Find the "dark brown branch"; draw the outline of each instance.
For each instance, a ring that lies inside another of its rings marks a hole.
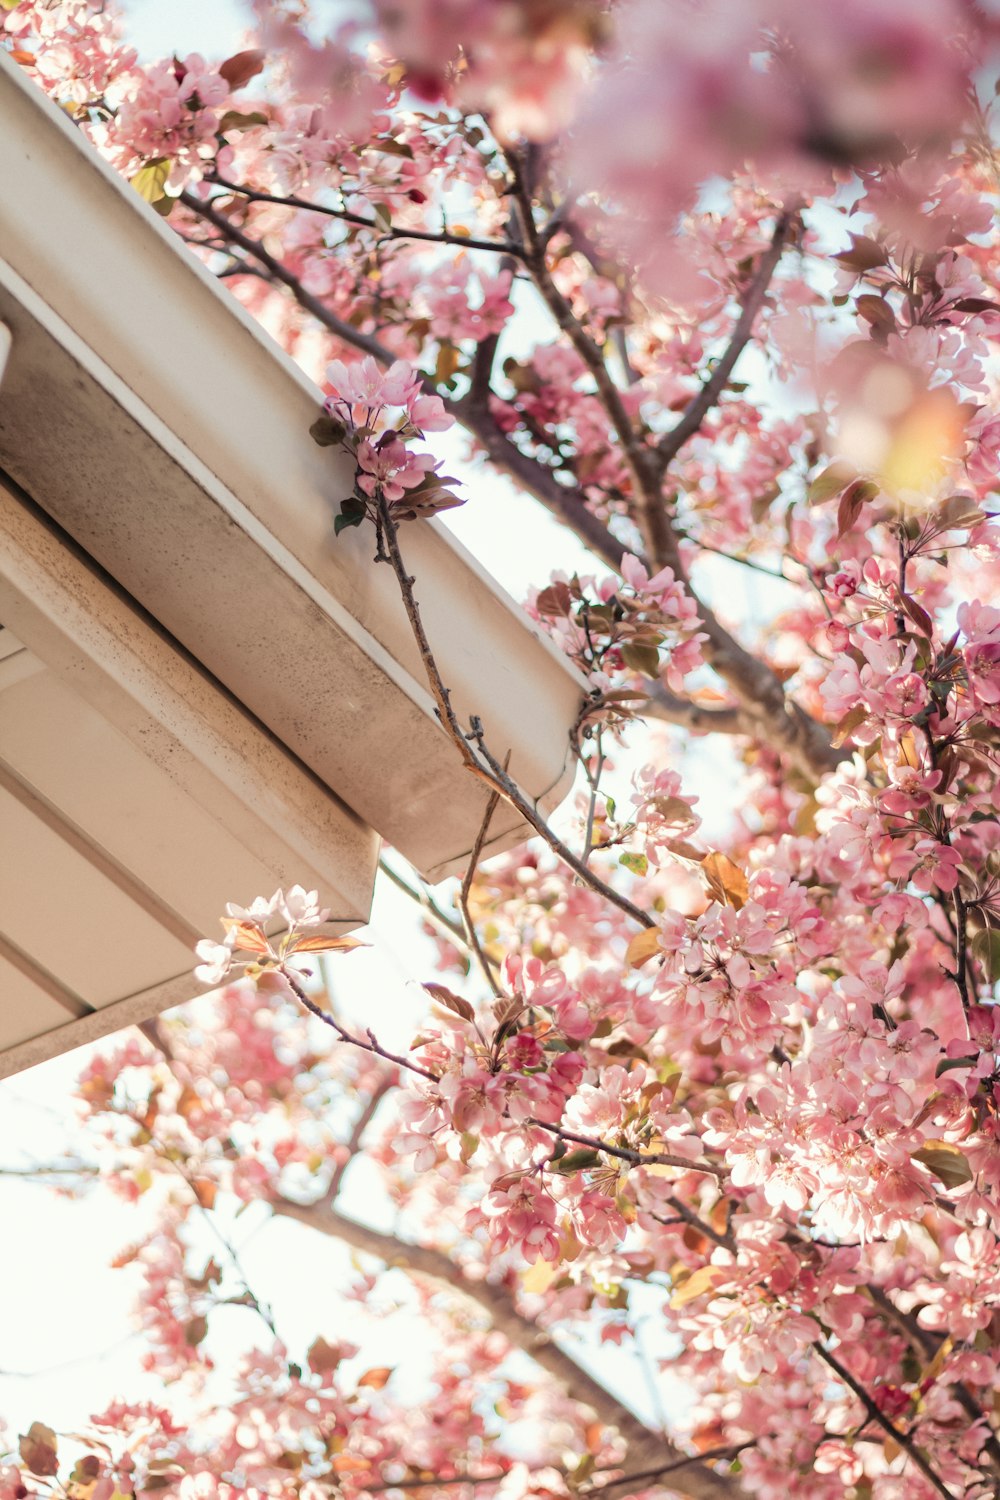
[[[753,325],[783,252],[798,225],[799,209],[797,205],[786,208],[778,218],[769,247],[762,256],[755,274],[742,300],[741,311],[725,351],[716,364],[710,376],[689,404],[675,426],[657,445],[657,459],[662,472],[676,456],[680,449],[700,428],[707,414],[716,403],[753,331]]]
[[[301,1004],[314,1016],[335,1031],[339,1038],[346,1043],[373,1054],[408,1071],[419,1075],[432,1082],[438,1082],[438,1075],[430,1072],[406,1058],[390,1053],[379,1044],[369,1029],[366,1040],[350,1033],[338,1022],[334,1016],[315,1003],[305,990],[296,973],[286,964],[280,971],[287,984]]]
[[[630,549],[603,524],[588,508],[579,489],[560,482],[551,468],[527,455],[500,429],[485,403],[478,407],[468,395],[448,403],[448,410],[477,440],[493,464],[538,501],[559,521],[569,527],[590,551],[616,571],[620,568],[622,557]]]
[[[552,830],[531,801],[484,745],[481,726],[476,719],[471,722],[476,749],[459,724],[450,700],[450,693],[442,680],[424,628],[414,590],[415,580],[407,571],[399,545],[397,528],[387,503],[380,494],[378,501],[380,522],[390,562],[399,584],[405,608],[442,726],[450,735],[467,769],[503,798],[543,839],[552,851],[589,887],[641,926],[649,928],[656,925],[654,919],[597,876]]]
[[[331,312],[322,301],[304,288],[300,280],[259,242],[230,222],[228,217],[189,191],[180,194],[180,200],[186,208],[212,225],[226,240],[257,260],[266,268],[274,279],[290,291],[300,306],[336,337],[377,359],[380,363],[391,364],[396,357],[373,336],[360,331]]]
[[[563,1388],[569,1398],[592,1409],[602,1423],[617,1430],[626,1446],[622,1465],[639,1470],[684,1459],[684,1478],[673,1487],[692,1500],[736,1500],[737,1490],[730,1479],[701,1464],[696,1466],[666,1437],[649,1429],[540,1327],[517,1309],[510,1290],[494,1282],[464,1275],[461,1265],[439,1250],[411,1244],[351,1220],[328,1203],[304,1205],[281,1198],[271,1205],[275,1214],[298,1221],[393,1266],[434,1281],[458,1295],[474,1300],[511,1344],[523,1350]]]
[[[827,731],[786,698],[781,681],[768,666],[745,650],[700,600],[699,609],[708,638],[705,655],[735,693],[753,722],[757,736],[768,740],[813,776],[835,767],[850,752],[832,749]],[[450,404],[449,409],[483,444],[490,458],[564,522],[602,559],[617,570],[626,548],[587,508],[578,491],[563,487],[550,471],[525,455],[499,431],[486,409],[473,407],[468,397]],[[300,280],[258,242],[230,222],[227,217],[187,191],[180,196],[186,208],[213,225],[224,238],[260,262],[314,319],[335,337],[388,365],[396,357],[378,339],[357,329],[334,314],[302,286]],[[682,574],[676,539],[666,519],[665,507],[656,505],[656,554]]]
[[[336,219],[352,225],[373,230],[383,239],[401,239],[453,245],[465,249],[481,250],[520,257],[521,249],[515,242],[484,239],[452,233],[446,230],[432,231],[400,228],[395,225],[383,230],[375,219],[346,210],[305,200],[293,195],[275,195],[241,186],[216,175],[207,180],[230,194],[236,194],[248,201],[284,206]]]
[[[596,1496],[625,1485],[634,1485],[645,1488],[652,1482],[664,1479],[694,1464],[735,1459],[740,1453],[756,1445],[756,1439],[741,1443],[722,1446],[670,1462],[657,1468],[624,1474],[607,1482],[586,1484],[580,1487],[579,1494]]]
[[[480,942],[474,919],[471,914],[469,902],[473,884],[491,822],[501,799],[499,791],[495,791],[490,796],[463,880],[459,895],[459,903],[468,942],[475,955],[484,976],[495,997],[499,997],[502,993],[491,962]]]
[[[877,1423],[908,1457],[942,1497],[946,1500],[959,1500],[945,1484],[921,1451],[911,1435],[896,1426],[857,1380],[833,1354],[817,1341],[812,1346],[819,1356],[860,1401],[870,1419]]]
[[[514,153],[509,153],[508,161],[512,182],[512,196],[518,207],[524,241],[524,259],[526,267],[560,331],[566,336],[590,373],[600,402],[616,435],[632,480],[636,519],[650,556],[660,566],[676,557],[676,544],[661,500],[660,479],[650,451],[640,437],[627,411],[622,394],[609,373],[603,353],[573,313],[571,306],[556,285],[548,269],[544,240],[535,224],[530,193],[522,175],[520,163]]]

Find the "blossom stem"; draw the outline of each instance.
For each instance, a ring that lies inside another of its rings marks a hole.
[[[391,566],[396,575],[405,608],[442,726],[453,740],[467,769],[503,798],[542,837],[549,847],[584,883],[644,928],[656,927],[654,919],[601,879],[556,835],[506,769],[486,748],[481,721],[473,718],[471,737],[463,731],[452,706],[450,690],[445,686],[426,634],[414,590],[415,578],[408,573],[399,545],[398,530],[387,502],[379,489],[377,500],[379,516]]]
[[[378,1056],[435,1083],[439,1081],[438,1076],[403,1057],[393,1054],[381,1046],[369,1029],[366,1041],[348,1032],[330,1013],[325,1011],[313,1001],[289,966],[281,965],[280,972],[299,1002],[315,1017],[334,1030],[342,1041]]]

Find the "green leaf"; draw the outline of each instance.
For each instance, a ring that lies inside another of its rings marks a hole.
[[[569,1152],[559,1159],[555,1166],[560,1173],[566,1175],[582,1170],[595,1168],[601,1164],[602,1158],[598,1152],[590,1148],[582,1148]]]
[[[865,704],[858,704],[846,713],[840,721],[832,741],[834,748],[840,748],[848,738],[869,716],[869,710]]]
[[[911,1153],[914,1159],[925,1165],[936,1178],[947,1188],[954,1188],[972,1181],[973,1175],[969,1162],[959,1148],[951,1143],[940,1140],[928,1140],[921,1148]]]
[[[434,376],[435,382],[439,384],[449,384],[462,365],[462,352],[453,344],[447,341],[442,341],[438,351]]]
[[[150,160],[131,177],[130,183],[139,196],[149,203],[156,205],[165,195],[165,187],[173,164],[169,158],[162,157]]]
[[[323,412],[313,423],[309,429],[310,435],[317,444],[322,447],[339,445],[346,435],[346,428],[344,423]]]
[[[975,933],[971,941],[971,949],[989,975],[991,982],[995,982],[1000,975],[1000,931],[988,928]]]
[[[642,853],[624,852],[620,855],[619,864],[639,876],[646,876],[648,869],[648,858]]]
[[[223,134],[240,131],[258,126],[265,126],[269,123],[267,115],[260,111],[242,112],[234,110],[228,110],[222,116],[217,127],[218,133]]]
[[[366,508],[363,502],[354,497],[348,497],[342,502],[340,514],[335,518],[334,525],[335,535],[340,535],[345,529],[360,526],[366,515]]]
[[[373,211],[374,225],[381,233],[386,234],[390,232],[392,227],[391,210],[387,204],[381,202],[373,205]]]
[[[809,504],[821,504],[840,494],[857,476],[854,470],[844,463],[833,463],[823,470],[810,483],[807,496]]]
[[[635,643],[628,643],[621,647],[621,654],[624,664],[632,670],[654,679],[658,679],[659,673],[659,653],[657,647],[640,645]]]

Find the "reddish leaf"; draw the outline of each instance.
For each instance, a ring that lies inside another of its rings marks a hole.
[[[184,1341],[188,1347],[196,1347],[206,1336],[208,1329],[208,1320],[203,1314],[190,1319],[184,1327]]]
[[[851,234],[851,249],[834,254],[833,258],[846,268],[862,272],[887,264],[887,254],[885,248],[875,240],[866,236]]]
[[[971,496],[955,494],[942,501],[935,518],[939,525],[948,529],[969,529],[979,524],[986,519],[986,512],[976,505]]]
[[[376,1367],[365,1372],[358,1381],[358,1389],[369,1388],[376,1390],[382,1390],[388,1382],[393,1372],[392,1367]]]
[[[336,1370],[343,1358],[343,1350],[341,1345],[328,1343],[324,1338],[318,1337],[308,1349],[306,1358],[310,1369],[316,1374],[321,1375],[331,1373]]]
[[[242,88],[254,77],[262,72],[266,59],[266,53],[260,49],[250,49],[234,54],[220,65],[218,71],[233,92]]]
[[[852,529],[859,516],[864,505],[878,494],[878,486],[869,481],[856,478],[844,491],[839,502],[837,521],[837,535],[838,539]]]
[[[28,1470],[34,1475],[44,1477],[56,1475],[58,1469],[57,1442],[55,1432],[43,1423],[33,1422],[29,1428],[28,1433],[20,1437],[19,1452],[22,1460]]]
[[[569,613],[571,607],[572,599],[568,585],[562,581],[549,585],[537,595],[536,606],[539,614],[544,617],[559,618]]]
[[[907,594],[899,594],[899,601],[904,611],[914,623],[921,634],[930,639],[933,634],[933,622],[927,611]]]
[[[209,1178],[194,1178],[192,1182],[192,1188],[201,1207],[209,1210],[213,1208],[217,1194],[217,1184]]]
[[[330,936],[318,935],[313,937],[298,938],[295,943],[294,951],[296,955],[303,953],[331,951],[352,951],[358,948],[371,946],[358,939],[348,936]]]
[[[227,934],[233,933],[235,937],[235,947],[246,951],[263,954],[268,951],[268,944],[266,939],[258,928],[252,924],[233,918],[222,918],[221,922]]]
[[[856,299],[856,309],[860,316],[872,326],[873,334],[878,336],[883,340],[896,330],[896,322],[891,306],[884,298],[871,294],[864,294]]]
[[[980,313],[988,311],[1000,312],[1000,304],[985,298],[972,296],[957,299],[952,305],[957,310],[972,313]]]
[[[203,1316],[194,1317],[184,1324],[184,1341],[190,1349],[195,1349],[208,1332],[208,1318]]]
[[[425,983],[423,987],[432,999],[463,1019],[470,1022],[474,1020],[475,1014],[474,1009],[468,1001],[454,993],[445,986],[437,983]]]

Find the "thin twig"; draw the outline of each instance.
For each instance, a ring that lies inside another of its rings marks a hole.
[[[770,282],[798,222],[800,207],[796,204],[788,207],[779,215],[769,247],[762,256],[756,272],[742,300],[742,308],[725,351],[716,364],[712,373],[692,400],[677,423],[657,446],[657,459],[662,472],[676,456],[680,449],[700,428],[707,414],[716,403],[752,333],[754,321],[762,305]]]
[[[747,652],[693,593],[708,638],[705,648],[710,663],[735,691],[754,727],[747,732],[766,735],[810,774],[819,775],[850,755],[849,748],[832,749],[828,731],[786,698],[783,686],[770,667]],[[490,459],[564,523],[602,560],[617,570],[628,547],[589,510],[579,488],[562,485],[550,468],[527,455],[500,429],[486,404],[473,404],[468,397],[446,402],[446,410],[481,442]],[[363,332],[337,316],[259,242],[194,194],[185,191],[179,197],[186,208],[212,225],[228,241],[259,262],[311,317],[336,338],[390,366],[396,355],[371,334]],[[657,545],[640,562],[657,566],[666,561],[683,577],[677,545],[661,504],[654,506]]]
[[[444,1479],[434,1478],[412,1479],[374,1485],[366,1484],[361,1486],[363,1492],[373,1494],[389,1493],[396,1490],[407,1491],[428,1488],[436,1488],[466,1484],[473,1486],[498,1483],[508,1475],[509,1470],[499,1470],[491,1474],[479,1476],[467,1475],[458,1475]]]
[[[730,1230],[718,1231],[679,1198],[671,1194],[666,1201],[686,1223],[717,1245],[728,1250],[735,1255],[737,1250],[735,1237]]]
[[[480,941],[469,903],[472,888],[490,825],[501,798],[499,790],[490,795],[463,880],[459,896],[459,904],[469,944],[476,957],[485,978],[495,997],[499,998],[502,992],[491,962]]]
[[[235,184],[215,174],[207,181],[229,193],[237,194],[249,201],[289,207],[333,218],[351,225],[375,230],[381,239],[406,239],[451,245],[465,249],[481,250],[520,258],[523,252],[517,244],[511,241],[498,241],[457,234],[446,230],[434,231],[401,228],[393,225],[383,229],[376,220],[348,210],[320,204],[291,195],[276,195]]]
[[[675,1460],[658,1467],[622,1475],[615,1479],[599,1484],[593,1482],[580,1487],[579,1494],[597,1495],[622,1486],[660,1479],[680,1471],[692,1465],[716,1460],[733,1459],[741,1452],[756,1445],[756,1439],[723,1446]]]
[[[467,769],[510,804],[544,840],[552,851],[591,888],[641,926],[649,929],[656,925],[654,919],[601,879],[554,833],[533,803],[484,744],[482,729],[477,719],[471,722],[476,749],[462,729],[451,703],[450,692],[443,682],[427,637],[414,591],[415,578],[408,573],[400,550],[397,527],[384,496],[378,492],[378,511],[389,559],[397,578],[406,611],[441,723],[453,740]]]
[[[299,1001],[312,1015],[334,1030],[342,1041],[378,1056],[435,1083],[439,1081],[438,1076],[408,1059],[391,1053],[381,1046],[369,1029],[366,1041],[350,1033],[340,1024],[332,1014],[324,1010],[312,1000],[289,965],[282,965],[280,972]]]
[[[379,869],[390,881],[421,909],[428,921],[440,929],[443,935],[457,946],[469,952],[469,946],[466,934],[460,924],[448,916],[437,904],[428,891],[416,888],[390,866],[384,858],[379,859]]]
[[[953,1491],[948,1488],[917,1446],[912,1436],[896,1426],[864,1388],[837,1358],[818,1341],[814,1341],[812,1347],[819,1356],[861,1402],[870,1419],[875,1421],[909,1458],[945,1500],[958,1500]]]
[[[661,1152],[642,1152],[632,1148],[616,1146],[600,1139],[571,1131],[559,1125],[543,1121],[533,1117],[528,1120],[529,1124],[547,1131],[561,1140],[591,1149],[622,1161],[633,1167],[642,1167],[656,1165],[667,1165],[678,1169],[721,1178],[726,1175],[724,1169],[715,1164],[702,1160],[694,1161],[679,1155]]]

